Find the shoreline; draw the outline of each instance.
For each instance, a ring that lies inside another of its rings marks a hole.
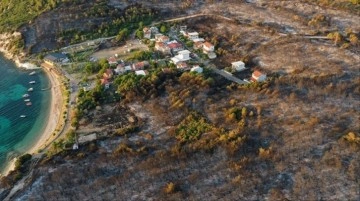
[[[36,154],[40,154],[37,152],[47,147],[52,141],[51,137],[56,139],[57,135],[53,135],[54,132],[59,125],[61,118],[61,114],[63,106],[63,99],[64,99],[61,88],[61,84],[60,77],[57,76],[55,72],[52,72],[44,68],[42,68],[46,74],[48,78],[51,85],[51,93],[50,106],[49,113],[45,128],[41,131],[42,133],[38,136],[38,140],[25,151],[24,154],[29,152],[34,158]],[[15,169],[16,158],[9,161],[2,174],[0,174],[0,178],[6,176]],[[17,67],[20,67],[17,62]]]

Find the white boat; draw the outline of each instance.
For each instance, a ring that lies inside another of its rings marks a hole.
[[[33,81],[30,81],[29,84],[35,84],[37,82]]]
[[[20,115],[21,118],[25,118],[27,116],[25,115]]]
[[[31,106],[33,104],[31,102],[27,102],[26,104],[27,106]]]
[[[30,75],[35,75],[36,73],[36,71],[32,71],[32,72],[28,74]]]
[[[26,98],[30,96],[29,94],[25,94],[24,93],[23,98]]]
[[[26,99],[23,101],[27,102],[30,102],[30,99]]]
[[[30,88],[29,87],[28,92],[31,92],[35,89],[31,88]]]

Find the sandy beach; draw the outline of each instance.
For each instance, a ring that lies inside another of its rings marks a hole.
[[[51,85],[51,95],[50,112],[45,129],[44,129],[42,134],[39,136],[39,140],[28,150],[25,152],[32,154],[33,157],[37,154],[39,150],[46,148],[52,141],[56,136],[52,135],[59,123],[60,123],[63,105],[63,96],[61,91],[61,87],[60,78],[55,72],[47,71],[49,70],[44,69],[50,81]],[[16,159],[13,159],[5,169],[3,174],[6,175],[15,168],[15,163]]]

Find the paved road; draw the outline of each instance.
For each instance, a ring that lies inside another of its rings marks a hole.
[[[199,13],[201,14],[189,15],[190,16],[179,17],[171,19],[165,20],[151,24],[153,25],[162,24],[160,23],[168,22],[181,21],[183,20],[197,17],[206,16],[218,17],[229,21],[235,21],[235,20],[221,15],[211,14],[207,14]]]
[[[208,68],[212,70],[216,73],[220,75],[229,80],[239,84],[248,84],[248,83],[234,76],[230,73],[226,71],[218,69],[213,65],[209,65]]]

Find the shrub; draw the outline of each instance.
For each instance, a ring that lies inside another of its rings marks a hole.
[[[175,191],[175,187],[176,187],[174,183],[172,182],[168,183],[167,183],[164,189],[164,192],[168,194],[176,192]]]
[[[27,161],[31,160],[32,156],[31,154],[25,154],[21,156],[16,160],[15,164],[15,168],[16,170],[20,170]]]
[[[343,136],[343,139],[347,140],[348,142],[355,143],[360,145],[360,137],[357,137],[355,133],[353,132],[349,132],[347,135]]]
[[[202,134],[211,130],[212,126],[206,122],[205,118],[199,115],[198,113],[192,112],[179,124],[176,130],[176,138],[181,141],[183,142],[188,141],[193,141],[199,138]]]

